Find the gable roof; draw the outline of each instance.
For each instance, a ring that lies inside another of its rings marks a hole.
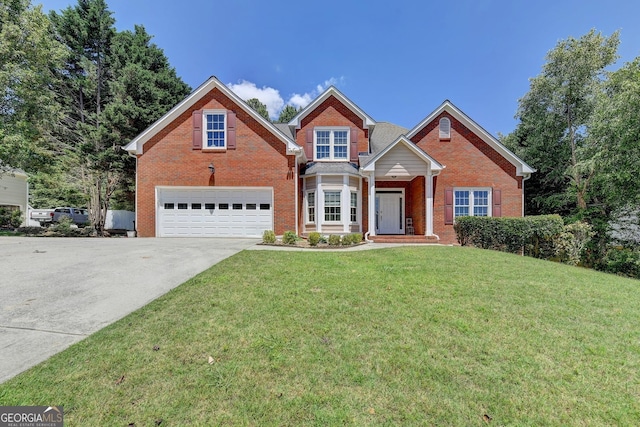
[[[211,76],[207,81],[202,84],[189,95],[141,133],[133,139],[123,148],[132,155],[143,154],[143,148],[145,143],[182,114],[190,109],[199,100],[212,90],[217,88],[226,96],[266,128],[286,145],[288,154],[293,154],[304,153],[301,147],[295,143],[293,139],[269,121],[263,117],[230,89],[214,76]]]
[[[444,166],[430,156],[405,136],[401,135],[393,142],[380,151],[371,158],[366,160],[366,163],[361,167],[361,171],[368,172],[375,170],[375,163],[391,150],[391,149],[400,144],[405,146],[417,156],[430,165],[430,170],[435,172],[434,175],[437,175],[446,166]]]
[[[339,100],[343,104],[348,107],[350,111],[351,111],[363,120],[363,127],[371,129],[376,125],[376,121],[372,118],[359,107],[333,86],[332,85],[297,114],[288,124],[291,128],[300,129],[302,120],[326,100],[332,96]]]
[[[516,175],[527,177],[536,170],[530,166],[512,152],[498,140],[465,114],[448,100],[445,100],[444,102],[410,131],[406,136],[409,139],[413,138],[416,134],[440,115],[441,113],[446,112],[452,116],[473,132],[492,148],[500,154],[507,160],[516,167]]]

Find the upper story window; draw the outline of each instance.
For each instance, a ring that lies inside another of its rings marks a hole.
[[[489,216],[490,212],[489,208],[490,204],[490,190],[486,189],[455,189],[454,194],[454,217],[465,216]]]
[[[315,147],[315,160],[336,161],[348,161],[349,141],[350,134],[349,129],[342,129],[338,128],[334,129],[326,128],[316,128],[314,137]]]
[[[451,137],[451,123],[449,118],[444,117],[440,119],[439,124],[439,138],[442,139],[450,139]]]
[[[204,149],[226,149],[226,111],[217,111],[204,111],[203,114],[204,130],[203,135],[204,139],[203,144]]]

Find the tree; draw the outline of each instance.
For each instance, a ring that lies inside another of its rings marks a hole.
[[[135,162],[121,147],[145,129],[190,92],[190,88],[177,76],[161,49],[150,42],[151,37],[142,26],[136,26],[134,31],[115,32],[115,21],[104,0],[78,0],[78,5],[50,15],[60,38],[68,47],[69,53],[65,69],[60,73],[62,82],[57,93],[64,104],[66,116],[65,125],[61,132],[61,139],[68,141],[66,147],[67,173],[73,174],[89,198],[90,221],[99,235],[103,234],[107,210],[113,206],[132,209],[135,168]]]
[[[256,98],[252,98],[246,101],[249,106],[250,106],[256,111],[263,117],[267,120],[270,121],[269,114],[266,105],[259,101],[260,100]]]
[[[138,135],[191,92],[191,88],[179,78],[161,49],[151,42],[152,36],[148,34],[143,26],[136,25],[133,31],[125,31],[117,33],[112,40],[111,53],[108,59],[111,76],[108,85],[111,97],[109,102],[105,107],[105,125],[116,138],[123,145]],[[135,183],[135,159],[122,152],[124,164],[120,187],[114,192],[113,208],[133,210]]]
[[[28,172],[46,168],[54,156],[59,153],[51,132],[52,124],[56,123],[59,116],[59,110],[52,88],[56,79],[54,71],[62,66],[65,53],[63,45],[53,38],[50,22],[42,12],[41,6],[32,7],[29,0],[11,0],[0,3],[0,84],[0,171],[9,166],[21,168]]]
[[[69,7],[61,12],[61,16],[53,11],[50,16],[61,39],[70,48],[66,67],[61,76],[65,84],[61,87],[60,96],[65,105],[66,119],[63,135],[70,144],[66,147],[68,155],[75,159],[78,167],[70,169],[78,171],[78,178],[89,197],[89,214],[91,223],[99,235],[103,234],[105,220],[110,198],[119,184],[123,162],[118,140],[106,128],[103,121],[103,109],[109,98],[107,83],[110,74],[107,65],[107,59],[110,52],[111,41],[115,33],[115,21],[104,0],[79,0],[75,8]]]
[[[521,121],[515,132],[504,141],[539,170],[528,186],[528,192],[533,191],[533,203],[539,207],[538,213],[567,212],[574,208],[585,209],[589,198],[589,187],[595,171],[588,133],[588,127],[594,107],[594,100],[601,89],[606,67],[615,62],[619,36],[617,31],[607,38],[592,30],[579,39],[569,38],[558,43],[556,47],[547,54],[547,61],[540,75],[531,79],[529,92],[520,100],[517,117]]]
[[[613,209],[640,205],[640,182],[636,173],[640,170],[640,56],[617,71],[610,73],[603,92],[599,94],[593,114],[589,123],[589,130],[594,149],[595,167],[599,171],[598,180],[602,195],[606,197],[606,203]]]
[[[294,106],[290,105],[286,105],[281,111],[279,116],[277,120],[277,123],[287,123],[297,115],[299,111],[303,108],[296,109]]]

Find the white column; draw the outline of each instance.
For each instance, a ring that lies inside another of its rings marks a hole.
[[[316,231],[322,232],[322,223],[324,219],[324,192],[322,188],[321,179],[321,175],[317,175],[316,186]]]
[[[368,188],[369,192],[368,205],[368,226],[369,236],[376,236],[375,221],[375,214],[376,216],[375,207],[375,195],[376,191],[375,184],[375,171],[372,171],[368,177]]]
[[[426,235],[430,237],[433,233],[433,176],[430,169],[425,177],[426,204]]]
[[[349,176],[345,175],[343,178],[343,182],[341,194],[341,216],[343,227],[343,232],[348,233],[350,232],[350,197],[349,180]]]

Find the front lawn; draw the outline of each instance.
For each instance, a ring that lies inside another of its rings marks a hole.
[[[640,425],[640,282],[587,270],[503,253],[466,248],[424,246],[353,252],[305,252],[245,251],[220,263],[147,306],[0,386],[0,405],[64,405],[66,425],[254,425],[258,426],[341,425],[546,425]]]

